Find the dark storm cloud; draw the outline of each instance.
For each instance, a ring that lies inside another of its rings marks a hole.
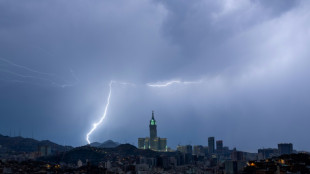
[[[86,143],[85,136],[93,123],[99,120],[104,110],[110,80],[133,82],[136,86],[120,85],[113,85],[111,101],[106,119],[93,134],[90,139],[94,141],[102,141],[109,139],[125,142],[136,143],[137,137],[146,136],[151,110],[155,110],[160,136],[168,138],[168,143],[172,147],[179,143],[206,144],[207,136],[215,136],[224,140],[224,144],[239,147],[246,150],[255,150],[256,148],[274,146],[279,142],[292,142],[300,149],[307,149],[310,141],[305,141],[304,133],[307,127],[309,109],[308,78],[309,52],[307,48],[310,38],[309,12],[310,4],[306,1],[289,1],[229,0],[211,1],[207,0],[187,1],[116,1],[0,1],[0,58],[38,72],[30,71],[0,60],[0,83],[1,133],[9,135],[9,130],[21,129],[25,136],[30,136],[33,131],[36,138],[52,140],[62,144],[81,145]],[[165,88],[148,87],[146,83],[174,80],[197,82],[189,84],[177,83]],[[63,85],[56,85],[49,81],[53,81]],[[65,84],[72,84],[65,87],[60,87]],[[52,75],[41,74],[37,72],[47,73]]]
[[[238,50],[245,43],[238,43],[241,45],[229,45],[228,49],[225,45],[227,41],[230,41],[234,37],[266,22],[280,17],[291,10],[297,3],[297,1],[240,1],[237,3],[234,1],[211,1],[199,0],[194,2],[182,1],[161,1],[165,6],[167,10],[167,16],[164,21],[163,30],[164,36],[174,44],[180,47],[181,55],[178,56],[181,57],[183,65],[189,67],[188,73],[198,75],[204,72],[205,73],[216,72],[235,65],[239,65],[240,62],[251,61],[251,58],[242,59],[240,53],[236,55],[232,55],[237,47]],[[195,73],[191,70],[195,67]]]

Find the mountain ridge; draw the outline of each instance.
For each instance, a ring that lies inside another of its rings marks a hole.
[[[96,142],[91,143],[90,145],[91,147],[106,148],[114,148],[120,145],[121,144],[112,140],[106,140],[106,141],[102,143]]]
[[[62,152],[73,149],[73,147],[71,146],[64,146],[60,145],[48,140],[44,140],[40,141],[32,138],[27,138],[19,136],[15,137],[6,136],[0,134],[0,154],[6,153],[7,154],[15,154],[26,153],[37,152],[39,146],[50,146],[53,153],[58,152]]]

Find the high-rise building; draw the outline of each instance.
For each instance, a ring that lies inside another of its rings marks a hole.
[[[219,154],[220,153],[223,151],[223,141],[222,140],[218,140],[217,142],[216,140],[216,150]]]
[[[150,137],[142,138],[138,138],[138,148],[143,149],[149,149],[157,151],[167,151],[167,138],[163,138],[157,137],[157,126],[156,121],[154,117],[154,111],[152,111],[152,117],[149,124]]]
[[[262,160],[270,158],[278,155],[278,149],[270,148],[266,148],[268,149],[258,149],[258,160]]]
[[[193,151],[192,150],[192,146],[190,145],[182,146],[178,145],[180,146],[177,146],[177,151],[182,152],[180,153],[188,154],[192,155]]]
[[[153,139],[157,137],[157,128],[156,121],[154,117],[154,111],[152,111],[152,117],[150,121],[149,127],[150,131],[150,138]]]
[[[193,147],[193,154],[197,156],[204,156],[205,154],[204,147],[200,145],[197,145]]]
[[[39,145],[38,148],[39,156],[46,156],[51,155],[51,146],[45,145]]]
[[[147,138],[138,138],[138,147],[142,149],[146,149],[145,144],[146,146],[145,142],[145,139]]]
[[[215,151],[215,142],[214,137],[209,137],[208,140],[208,145],[209,153],[214,153]]]
[[[288,154],[294,153],[293,152],[293,144],[291,143],[281,143],[279,144],[278,145],[278,149],[279,155]]]
[[[240,161],[244,160],[243,153],[242,151],[237,151],[236,148],[234,148],[232,154],[231,152],[231,157],[232,161]]]
[[[156,149],[157,146],[158,148],[159,139],[157,139],[157,128],[156,121],[154,117],[154,111],[152,111],[152,117],[150,121],[149,127],[150,135],[150,148],[152,149]]]

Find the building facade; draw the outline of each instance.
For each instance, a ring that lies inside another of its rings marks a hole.
[[[215,138],[213,137],[209,137],[208,139],[208,143],[209,153],[212,154],[210,153],[215,153]]]
[[[262,160],[277,156],[278,156],[278,149],[270,148],[266,148],[262,149],[258,149],[258,160]]]
[[[193,147],[193,154],[197,156],[205,156],[205,151],[204,147],[200,145],[197,145]]]
[[[279,155],[288,154],[292,154],[293,152],[293,144],[291,143],[281,143],[279,144],[278,145],[278,149]]]
[[[221,153],[223,150],[223,141],[222,140],[218,140],[217,142],[216,140],[216,149],[217,153]]]
[[[150,136],[148,137],[142,138],[138,138],[138,148],[143,149],[149,149],[157,151],[167,151],[167,138],[161,138],[157,136],[157,126],[156,121],[154,117],[154,111],[152,111],[152,117],[150,121],[149,126]]]

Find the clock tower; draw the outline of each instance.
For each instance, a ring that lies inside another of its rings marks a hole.
[[[156,121],[154,117],[154,111],[152,111],[152,120],[151,118],[149,126],[150,132],[150,139],[153,140],[157,137],[157,128]]]

